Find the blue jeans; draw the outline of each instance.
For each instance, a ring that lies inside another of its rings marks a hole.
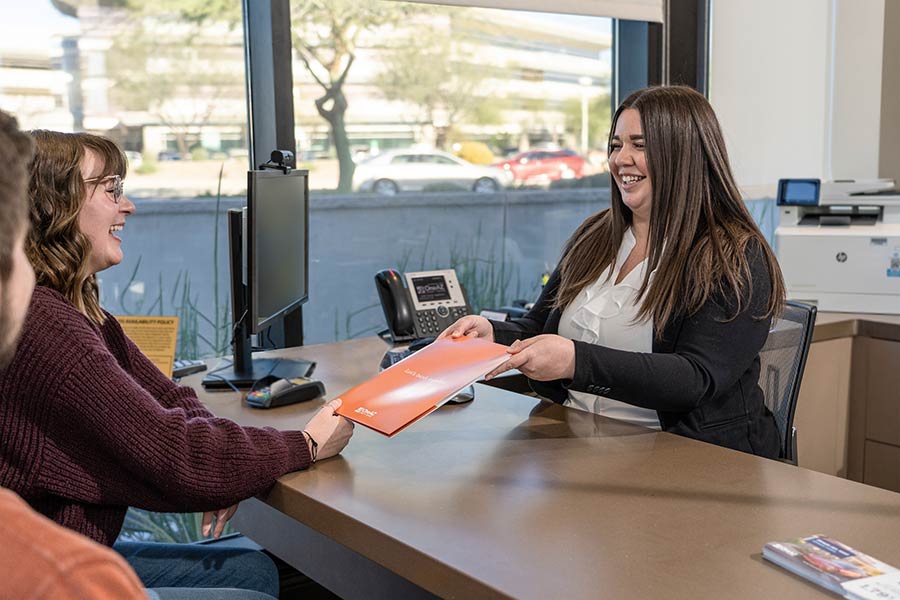
[[[117,542],[113,548],[122,555],[135,571],[146,588],[156,589],[158,598],[174,598],[191,597],[186,589],[183,595],[177,595],[174,590],[164,590],[160,588],[204,588],[233,589],[234,592],[221,597],[236,598],[264,598],[261,593],[273,598],[278,598],[279,582],[277,568],[271,559],[260,551],[245,548],[219,547],[214,545],[170,544],[150,542]],[[252,592],[240,596],[239,591]],[[203,598],[202,593],[192,597]]]
[[[271,596],[256,591],[235,589],[215,588],[151,588],[146,590],[149,600],[276,600]]]

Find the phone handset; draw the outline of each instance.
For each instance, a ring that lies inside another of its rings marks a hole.
[[[391,269],[379,271],[375,275],[376,287],[389,329],[395,342],[402,342],[415,339],[414,319],[410,300],[399,273]]]
[[[391,269],[378,272],[375,276],[376,285],[387,322],[395,343],[435,336],[458,319],[472,312],[463,288],[459,282],[455,270],[451,269],[419,272],[409,272],[404,275]]]

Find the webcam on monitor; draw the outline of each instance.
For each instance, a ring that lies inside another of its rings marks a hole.
[[[260,170],[267,169],[276,169],[281,170],[288,175],[295,166],[294,154],[291,150],[277,149],[271,152],[270,159],[268,162],[264,163],[259,166]]]

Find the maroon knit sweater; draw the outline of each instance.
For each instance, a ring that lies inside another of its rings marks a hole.
[[[104,325],[98,328],[56,291],[40,286],[36,287],[16,355],[10,365],[0,373],[0,484],[17,492],[42,514],[105,545],[112,545],[121,529],[127,506],[168,513],[221,509],[267,490],[282,474],[310,466],[309,450],[302,432],[240,426],[206,411],[191,388],[177,386],[165,376],[128,340],[115,318],[108,316]]]

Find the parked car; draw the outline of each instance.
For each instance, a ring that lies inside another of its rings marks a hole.
[[[159,161],[172,161],[183,160],[189,158],[189,155],[183,155],[176,151],[163,150],[159,152],[157,156]]]
[[[572,150],[530,150],[516,155],[506,160],[499,162],[494,165],[512,173],[515,185],[537,185],[544,186],[561,179],[574,179],[581,178],[584,173],[585,160]]]
[[[387,151],[367,159],[357,165],[354,173],[353,184],[354,191],[369,192],[392,195],[402,191],[413,191],[455,189],[471,190],[477,192],[495,192],[511,184],[514,178],[510,172],[491,166],[474,165],[449,153],[436,150],[403,149]]]

